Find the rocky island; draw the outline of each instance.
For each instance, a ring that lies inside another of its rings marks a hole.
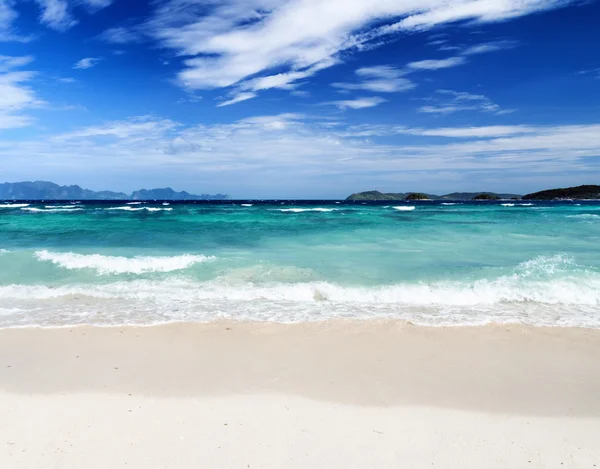
[[[458,192],[442,195],[437,195],[414,192],[404,193],[383,193],[379,191],[373,190],[371,191],[361,192],[350,195],[346,200],[349,201],[401,201],[438,200],[495,200],[520,199],[522,196],[515,194],[498,194],[490,192],[476,192],[472,193],[466,192]]]

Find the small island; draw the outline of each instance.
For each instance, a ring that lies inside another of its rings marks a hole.
[[[546,190],[525,195],[522,199],[527,200],[558,200],[563,199],[586,200],[600,199],[600,185],[582,185],[574,187]]]
[[[353,194],[349,196],[346,200],[351,201],[400,201],[405,200],[406,194],[402,193],[383,193],[379,191],[373,190]]]
[[[498,195],[489,193],[481,193],[472,198],[472,200],[477,201],[492,201],[501,200],[501,199]]]
[[[411,193],[406,196],[404,200],[408,201],[423,200],[431,200],[431,199],[428,195],[421,193]]]
[[[439,200],[461,200],[465,201],[472,200],[497,200],[520,199],[521,195],[503,193],[499,194],[491,192],[458,192],[442,195],[437,195],[418,192],[396,193],[385,193],[375,190],[355,193],[346,198],[347,201],[369,201],[373,202],[384,201],[416,201]]]

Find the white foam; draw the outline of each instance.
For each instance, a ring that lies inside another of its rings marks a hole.
[[[278,209],[279,211],[284,212],[300,213],[307,212],[332,212],[338,210],[334,208],[289,208],[287,209]]]
[[[163,206],[167,206],[171,205],[167,202],[162,203]]]
[[[45,250],[35,252],[35,254],[38,260],[51,262],[63,268],[70,269],[93,269],[102,275],[131,273],[129,274],[141,274],[151,272],[169,272],[186,269],[196,264],[213,259],[213,257],[197,255],[166,256],[162,257],[140,256],[130,258],[118,256],[109,256],[97,254],[91,254],[87,255],[69,252],[64,253],[50,252]]]
[[[456,204],[458,203],[441,203],[441,205],[448,206],[458,205]]]
[[[5,208],[20,208],[27,207],[31,204],[1,204],[0,207],[0,209]]]
[[[25,211],[37,213],[48,213],[69,212],[73,212],[85,210],[82,208],[48,208],[44,209],[32,207],[25,207],[20,210]]]
[[[395,206],[393,207],[395,210],[402,211],[411,211],[415,210],[416,207],[414,206]]]
[[[531,203],[521,203],[523,204],[519,204],[519,206],[532,206],[535,204]]]
[[[600,215],[596,214],[578,214],[576,215],[567,215],[567,218],[590,219],[596,219],[600,218]]]
[[[516,205],[513,203],[504,203],[502,204],[501,205],[501,206],[506,207],[513,207]]]
[[[241,204],[241,206],[246,207],[251,207],[254,205],[252,204]]]
[[[45,205],[44,208],[49,209],[68,209],[72,210],[77,209],[79,208],[74,205]]]
[[[141,279],[117,280],[107,284],[74,284],[61,286],[15,285],[0,286],[0,300],[8,315],[0,315],[0,326],[96,324],[100,325],[147,324],[178,321],[209,321],[226,319],[286,322],[314,321],[341,318],[349,319],[394,318],[432,326],[477,325],[491,323],[521,323],[535,325],[593,327],[600,328],[600,273],[584,270],[569,257],[559,255],[548,257],[539,257],[520,264],[507,274],[494,278],[471,281],[442,281],[427,283],[399,283],[394,285],[366,287],[346,286],[323,281],[309,280],[314,273],[291,270],[282,277],[276,275],[257,278],[255,268],[205,281],[175,276],[159,280]],[[37,255],[69,268],[87,268],[102,269],[110,273],[165,271],[188,264],[173,258],[129,258],[40,251]],[[308,280],[292,283],[283,279],[297,279],[303,276]]]
[[[128,202],[127,205],[139,205],[143,203],[144,202],[138,201],[134,202]]]
[[[148,207],[138,207],[124,206],[121,206],[117,207],[110,207],[103,210],[107,210],[112,211],[118,210],[123,211],[145,211],[152,212],[167,211],[171,211],[174,209],[170,208]]]

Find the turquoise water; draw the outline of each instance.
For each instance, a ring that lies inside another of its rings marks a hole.
[[[538,204],[518,202],[481,204],[425,202],[409,204],[371,205],[325,202],[299,203],[295,202],[206,204],[98,204],[66,203],[0,204],[0,327],[33,325],[50,326],[85,324],[150,324],[177,321],[205,321],[227,319],[291,322],[343,318],[398,318],[425,325],[458,325],[514,322],[530,324],[600,327],[600,204],[570,202]]]

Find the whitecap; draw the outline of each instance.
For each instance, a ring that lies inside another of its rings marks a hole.
[[[411,211],[415,210],[416,207],[414,206],[395,206],[393,207],[395,210],[402,211]]]
[[[334,208],[289,208],[287,209],[278,209],[279,211],[284,212],[300,213],[305,212],[332,212],[338,210]]]
[[[49,213],[70,212],[68,213],[74,212],[81,211],[84,209],[82,208],[48,208],[44,209],[32,207],[25,207],[20,210],[25,211],[37,213]]]
[[[112,211],[116,210],[125,211],[136,211],[134,212],[141,211],[157,212],[162,211],[171,211],[174,209],[170,208],[148,207],[138,207],[124,206],[121,206],[117,207],[111,207],[104,209],[107,210]]]
[[[209,256],[185,254],[187,255],[157,257],[147,256],[139,256],[130,258],[119,256],[110,256],[98,254],[81,254],[69,252],[53,252],[42,250],[35,253],[38,260],[47,261],[66,269],[94,269],[101,275],[130,273],[134,274],[140,274],[152,272],[169,272],[186,269],[198,263],[214,259]]]
[[[516,205],[513,203],[504,203],[502,204],[501,205],[501,206],[506,207],[513,207]]]
[[[246,207],[251,207],[254,205],[252,204],[241,204],[241,206]]]
[[[27,207],[31,204],[2,204],[1,206],[0,204],[0,209],[5,208],[20,208]]]

